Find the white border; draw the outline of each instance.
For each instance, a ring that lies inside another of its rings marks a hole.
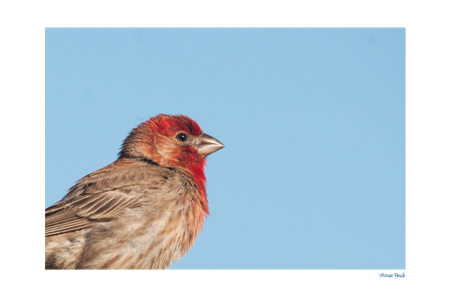
[[[5,200],[2,204],[2,263],[6,269],[2,276],[6,284],[4,301],[20,305],[73,306],[173,306],[261,306],[282,307],[303,304],[307,306],[340,305],[363,307],[382,306],[404,306],[409,303],[424,307],[441,307],[449,305],[448,288],[445,283],[449,270],[449,169],[449,63],[448,12],[443,1],[429,1],[424,5],[405,1],[317,1],[306,4],[295,1],[167,1],[163,2],[141,1],[114,2],[110,1],[11,1],[1,4],[0,13],[2,46],[1,51],[2,101],[2,151]],[[327,270],[261,271],[44,271],[42,262],[43,248],[43,222],[35,217],[41,217],[44,206],[44,157],[45,101],[44,58],[45,27],[197,27],[201,26],[268,27],[406,27],[407,94],[406,119],[406,220],[406,278],[379,278],[379,274],[393,271],[331,271]]]

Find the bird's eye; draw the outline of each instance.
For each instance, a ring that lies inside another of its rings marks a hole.
[[[178,133],[176,137],[179,141],[184,142],[187,140],[187,134],[185,133]]]

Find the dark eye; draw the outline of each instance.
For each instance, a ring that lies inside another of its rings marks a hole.
[[[187,134],[185,133],[178,133],[176,137],[179,141],[184,142],[187,140]]]

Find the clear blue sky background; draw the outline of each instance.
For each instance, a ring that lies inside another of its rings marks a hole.
[[[80,29],[49,29],[46,33],[46,208],[61,199],[69,188],[81,177],[114,161],[122,141],[133,127],[159,113],[187,115],[197,121],[204,131],[223,142],[227,147],[209,156],[206,172],[211,215],[208,219],[192,250],[171,268],[182,269],[405,269],[405,29],[399,29]]]

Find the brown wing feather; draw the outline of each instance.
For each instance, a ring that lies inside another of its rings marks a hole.
[[[62,222],[61,223],[50,226],[46,226],[46,229],[45,236],[51,236],[69,232],[83,229],[92,225],[93,223],[94,222],[87,220],[89,219],[82,218],[78,218],[74,215],[73,214],[73,219],[72,221],[68,221]]]
[[[167,171],[161,172],[162,168],[158,166],[139,165],[124,170],[112,173],[108,173],[101,169],[89,175],[82,179],[75,185],[71,188],[65,198],[46,209],[46,236],[51,236],[74,231],[86,228],[100,221],[113,219],[128,207],[133,207],[148,204],[153,198],[148,194],[153,190],[160,189],[165,185],[156,185],[166,181],[169,177]],[[95,174],[101,172],[102,178],[99,179]],[[108,166],[103,169],[110,168]]]
[[[94,223],[99,221],[108,220],[113,218],[126,208],[145,204],[145,196],[138,192],[131,190],[127,187],[124,193],[124,189],[117,189],[86,196],[82,195],[68,204],[60,205],[61,209],[59,212],[54,209],[50,209],[49,213],[46,217],[46,236],[54,235],[73,231],[85,228],[90,226]]]

